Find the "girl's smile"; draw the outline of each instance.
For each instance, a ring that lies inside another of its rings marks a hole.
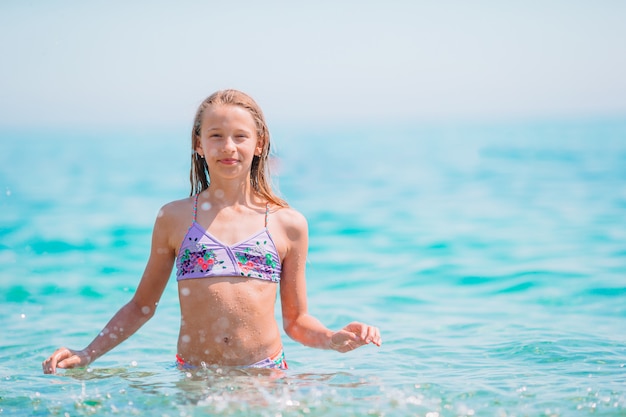
[[[239,162],[239,160],[231,158],[226,158],[222,159],[219,159],[218,162],[219,162],[226,165],[231,165],[235,164]]]

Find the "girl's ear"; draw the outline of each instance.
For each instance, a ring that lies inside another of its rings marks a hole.
[[[263,152],[264,144],[265,144],[263,139],[258,139],[257,141],[257,145],[255,151],[255,155],[257,156],[261,156]]]
[[[198,139],[196,142],[196,146],[194,150],[196,154],[197,154],[202,158],[204,158],[203,151],[202,153],[202,148]]]

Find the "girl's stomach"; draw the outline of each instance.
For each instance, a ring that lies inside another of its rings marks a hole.
[[[181,324],[178,342],[178,354],[188,365],[199,366],[203,363],[207,365],[242,366],[253,364],[270,356],[281,347],[280,333],[274,314],[276,295],[278,284],[253,278],[235,277],[225,277],[219,278],[211,277],[178,281],[178,286],[181,311]]]

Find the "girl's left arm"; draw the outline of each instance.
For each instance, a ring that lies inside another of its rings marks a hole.
[[[308,313],[306,289],[305,267],[308,250],[308,227],[306,219],[299,213],[287,208],[283,214],[283,222],[287,245],[286,254],[283,258],[280,291],[284,331],[293,339],[307,346],[325,349],[333,349],[343,353],[367,344],[381,345],[381,338],[379,328],[358,322],[353,322],[336,332],[327,328],[317,319]]]

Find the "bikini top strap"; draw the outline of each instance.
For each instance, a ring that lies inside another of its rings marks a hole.
[[[197,205],[198,201],[199,193],[195,195],[194,203],[193,216],[193,221],[195,222],[197,219]]]
[[[267,229],[268,222],[268,218],[270,210],[269,206],[269,202],[266,203],[265,220],[265,226]]]

